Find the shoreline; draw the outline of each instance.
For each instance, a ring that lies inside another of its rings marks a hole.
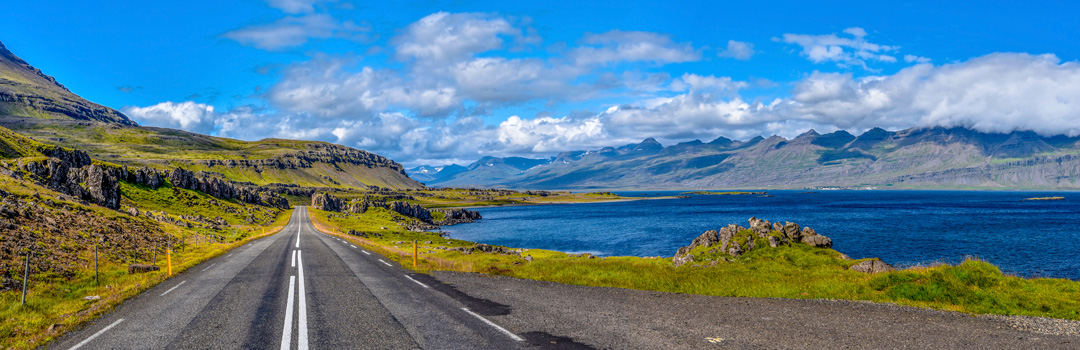
[[[585,204],[615,203],[652,200],[675,199],[684,199],[677,196],[663,196],[661,197],[633,197],[607,200],[593,201],[556,201],[548,202],[526,203],[503,204],[475,206],[449,207],[443,207],[439,208],[470,209],[491,208],[500,207],[534,206],[545,205]]]

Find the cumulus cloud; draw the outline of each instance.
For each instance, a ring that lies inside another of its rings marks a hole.
[[[754,47],[752,43],[737,41],[733,40],[729,40],[726,49],[718,53],[718,57],[733,58],[739,60],[748,60],[755,54]]]
[[[182,129],[189,131],[207,134],[212,131],[217,117],[214,111],[214,106],[188,101],[179,103],[171,102],[164,102],[146,107],[124,107],[121,111],[141,124],[151,126]]]
[[[928,63],[932,61],[930,58],[907,54],[903,58],[905,62],[910,63]]]
[[[616,30],[600,34],[588,34],[582,41],[583,46],[575,49],[570,55],[571,59],[579,65],[605,64],[619,62],[646,62],[662,64],[696,61],[701,59],[701,54],[688,43],[676,43],[670,37],[656,33],[648,32],[622,31]]]
[[[866,61],[897,62],[897,58],[889,54],[899,50],[898,46],[881,45],[869,42],[865,39],[867,33],[863,28],[854,27],[843,30],[844,37],[835,34],[815,35],[787,33],[775,40],[790,44],[796,44],[802,48],[801,54],[814,63],[833,62],[841,66],[857,66],[866,67]]]
[[[361,40],[366,38],[365,34],[369,29],[348,21],[340,23],[329,15],[323,14],[311,14],[295,17],[285,17],[269,24],[252,26],[223,33],[222,37],[230,39],[244,45],[266,50],[280,50],[300,46],[306,43],[311,39],[339,38],[351,40]]]
[[[476,13],[453,13],[439,12],[427,16],[409,25],[403,33],[392,40],[396,47],[395,51],[397,58],[403,60],[416,59],[436,64],[441,63],[456,62],[469,58],[478,53],[502,48],[506,39],[529,42],[537,39],[523,35],[522,30],[513,26],[507,19],[486,14]]]

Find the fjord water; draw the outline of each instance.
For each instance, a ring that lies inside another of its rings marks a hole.
[[[1080,199],[1069,193],[998,191],[870,191],[768,191],[772,198],[755,195],[693,195],[684,199],[663,199],[607,203],[497,207],[476,209],[484,216],[478,223],[444,227],[450,237],[490,244],[524,248],[548,249],[576,253],[587,252],[601,256],[670,256],[704,231],[735,223],[745,227],[751,215],[772,221],[792,221],[812,228],[834,240],[833,248],[854,258],[878,257],[898,267],[938,262],[959,263],[967,256],[974,256],[999,266],[1004,272],[1026,277],[1046,277],[1080,279]],[[679,192],[625,192],[624,196],[668,196]],[[1066,196],[1060,201],[1021,201],[1027,197]]]

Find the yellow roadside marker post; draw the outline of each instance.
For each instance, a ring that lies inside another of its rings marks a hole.
[[[414,239],[414,246],[413,257],[414,269],[417,268],[418,264],[418,253],[417,240]]]
[[[172,276],[171,256],[171,248],[166,250],[167,264],[167,270],[168,276]]]

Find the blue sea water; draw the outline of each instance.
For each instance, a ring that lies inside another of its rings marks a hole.
[[[736,223],[745,227],[751,215],[772,221],[792,221],[812,228],[834,240],[833,248],[854,258],[878,257],[898,267],[938,262],[959,263],[967,256],[974,256],[999,266],[1004,272],[1029,277],[1080,278],[1080,197],[1058,192],[974,191],[823,191],[812,193],[801,191],[769,191],[770,197],[751,195],[720,196],[694,195],[685,199],[663,199],[608,203],[496,207],[476,209],[484,216],[481,222],[444,227],[450,237],[491,244],[525,248],[548,249],[574,253],[587,252],[602,256],[673,256],[676,250],[705,231]],[[662,196],[679,194],[675,192],[623,192],[624,196]],[[1064,201],[1020,201],[1026,197],[1066,196]]]

